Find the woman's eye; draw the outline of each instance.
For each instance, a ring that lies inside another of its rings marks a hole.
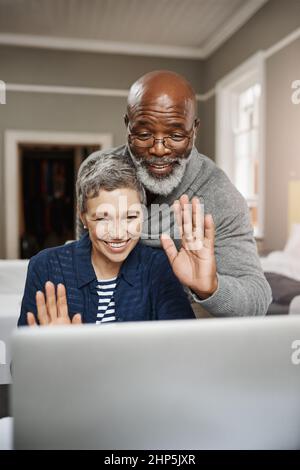
[[[127,219],[130,220],[137,219],[137,215],[131,215],[133,216],[128,216]]]

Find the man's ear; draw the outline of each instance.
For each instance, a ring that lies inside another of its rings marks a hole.
[[[127,114],[125,114],[124,117],[124,122],[127,129],[129,123],[129,119]]]
[[[198,118],[196,118],[194,122],[194,128],[196,132],[199,130],[200,126],[200,119]]]
[[[193,146],[195,145],[196,139],[199,131],[200,125],[200,119],[198,118],[197,117],[194,121],[194,125],[193,142]]]

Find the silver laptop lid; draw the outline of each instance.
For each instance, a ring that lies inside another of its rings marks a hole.
[[[300,346],[300,317],[241,318],[153,322],[61,327],[23,328],[18,330],[13,339],[13,391],[14,441],[16,449],[275,449],[300,448]]]

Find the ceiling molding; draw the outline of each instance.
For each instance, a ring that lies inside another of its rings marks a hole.
[[[222,28],[216,33],[212,39],[208,41],[206,45],[202,49],[202,58],[207,58],[219,47],[228,39],[256,13],[268,0],[253,0],[247,3],[241,8],[240,8],[236,14],[232,16],[230,20],[224,24]]]
[[[215,88],[211,88],[210,90],[203,94],[196,94],[196,100],[201,102],[205,102],[206,101],[213,97],[215,94]]]
[[[291,33],[273,45],[268,49],[265,52],[265,58],[268,58],[280,51],[287,46],[295,41],[300,38],[300,27],[299,27]]]
[[[80,87],[66,86],[48,85],[32,84],[21,84],[6,83],[6,91],[18,92],[37,93],[71,94],[76,95],[96,96],[119,97],[123,97],[127,98],[129,90],[114,89],[98,88]]]
[[[65,50],[88,52],[103,53],[131,55],[167,57],[181,58],[198,59],[202,59],[202,49],[186,47],[179,47],[162,45],[130,43],[99,40],[95,40],[68,38],[63,38],[43,36],[39,36],[12,34],[0,33],[0,44],[4,45],[28,47]]]
[[[114,89],[98,88],[84,87],[62,86],[53,85],[21,84],[6,83],[6,91],[13,92],[38,93],[66,94],[78,95],[93,96],[118,97],[127,98],[129,90],[123,89]],[[214,89],[210,89],[207,93],[203,94],[196,94],[196,101],[205,101],[211,98],[214,94]]]
[[[120,42],[100,40],[60,37],[20,34],[4,33],[0,33],[0,44],[4,45],[50,49],[102,53],[147,56],[167,57],[189,59],[206,59],[244,24],[268,0],[252,0],[241,7],[235,15],[221,27],[219,31],[202,48],[173,46],[161,44],[149,44],[126,42]]]

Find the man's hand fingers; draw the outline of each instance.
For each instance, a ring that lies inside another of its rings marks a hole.
[[[47,309],[44,295],[42,291],[37,291],[36,296],[36,302],[38,314],[37,313],[38,320],[40,325],[47,325],[49,322],[49,318],[47,313]]]
[[[46,301],[48,313],[48,314],[53,322],[54,321],[58,318],[57,309],[56,298],[55,287],[53,283],[49,281],[47,281],[45,285],[46,295]]]
[[[82,320],[81,315],[82,314],[78,313],[74,315],[72,319],[72,324],[82,324]]]
[[[204,223],[204,236],[205,234],[204,242],[204,246],[207,248],[214,248],[215,236],[215,227],[213,219],[211,214],[209,214],[205,216]]]
[[[189,201],[189,199],[187,195],[182,195],[179,200],[181,205],[182,214],[183,222],[183,238],[187,241],[192,241],[193,239],[193,229],[192,222],[191,205]]]
[[[34,314],[32,312],[28,312],[27,315],[27,322],[29,326],[37,326],[37,322],[36,322]]]
[[[204,238],[204,215],[199,199],[195,196],[192,200],[192,218],[193,234],[196,238],[201,240],[202,242]]]
[[[162,234],[161,237],[160,236],[162,246],[168,258],[171,265],[172,266],[174,261],[177,256],[178,253],[175,245],[172,239],[166,234]]]
[[[180,239],[182,239],[183,234],[183,230],[182,211],[180,202],[177,199],[173,204],[173,210],[175,218],[176,223],[179,231]]]
[[[57,287],[57,313],[58,317],[69,318],[68,312],[67,299],[66,294],[66,290],[64,285],[60,283]]]

